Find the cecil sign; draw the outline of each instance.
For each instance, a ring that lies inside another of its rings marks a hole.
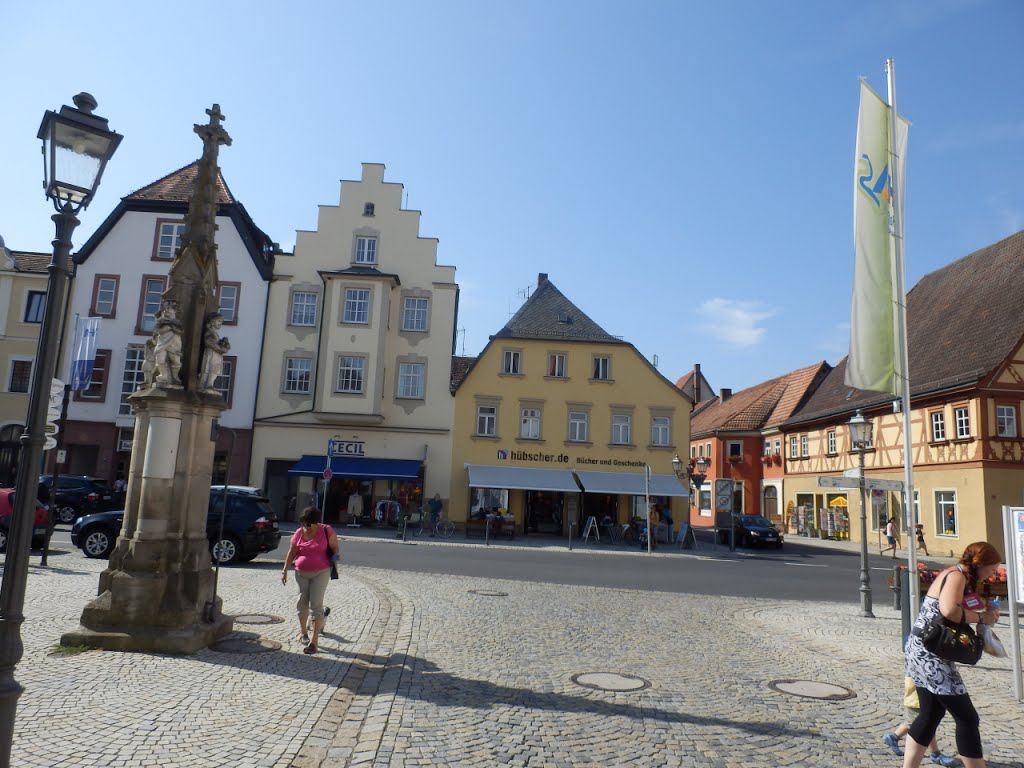
[[[328,455],[335,457],[365,457],[365,443],[361,441],[347,441],[332,439],[328,441]]]

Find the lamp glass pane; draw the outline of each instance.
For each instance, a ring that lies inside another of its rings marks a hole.
[[[55,188],[61,199],[68,199],[77,202],[90,195],[105,161],[110,144],[110,137],[78,126],[56,121],[45,144],[46,157],[50,158],[52,153],[53,168],[48,170],[48,188]]]

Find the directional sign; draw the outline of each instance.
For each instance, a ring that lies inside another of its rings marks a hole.
[[[817,485],[821,487],[848,488],[861,488],[861,480],[856,477],[842,477],[820,476],[817,479]],[[884,490],[900,492],[904,490],[904,483],[901,481],[897,481],[877,479],[865,479],[863,488],[874,490]]]

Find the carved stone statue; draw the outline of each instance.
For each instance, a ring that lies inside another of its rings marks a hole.
[[[224,321],[220,313],[215,312],[208,315],[204,329],[202,360],[199,380],[200,390],[209,392],[216,391],[216,381],[223,371],[223,358],[230,348],[230,343],[226,337],[220,337],[219,333]]]
[[[177,317],[177,307],[176,302],[165,300],[156,316],[156,325],[153,332],[153,355],[155,370],[154,385],[162,387],[180,387],[179,374],[182,363],[182,326]]]

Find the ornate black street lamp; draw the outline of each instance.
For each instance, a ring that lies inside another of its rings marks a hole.
[[[859,459],[860,481],[860,535],[861,539],[860,566],[860,584],[861,608],[863,617],[874,617],[872,610],[872,596],[868,566],[867,531],[867,511],[865,465],[865,453],[872,444],[873,424],[865,419],[859,408],[848,423],[851,439],[851,448],[858,453]]]
[[[2,585],[0,589],[0,765],[9,765],[18,698],[23,690],[14,678],[14,671],[23,654],[21,635],[31,540],[52,382],[57,364],[58,342],[70,271],[71,235],[79,223],[77,215],[92,200],[107,163],[123,137],[108,128],[107,120],[92,114],[98,103],[90,94],[80,92],[73,100],[75,107],[62,106],[59,113],[46,111],[37,137],[43,141],[45,195],[51,199],[57,212],[52,218],[56,226],[52,260],[49,266],[45,307],[32,374],[25,431],[22,435],[16,483],[17,492],[10,525]]]
[[[706,478],[706,473],[711,464],[710,458],[702,456],[695,458],[691,458],[685,466],[678,455],[674,455],[672,461],[673,473],[684,483],[692,483],[696,492],[698,515],[700,500],[700,489]],[[692,533],[693,527],[692,517],[690,511],[690,500],[687,504],[687,522],[690,526]],[[696,541],[694,536],[693,540],[695,545]]]

